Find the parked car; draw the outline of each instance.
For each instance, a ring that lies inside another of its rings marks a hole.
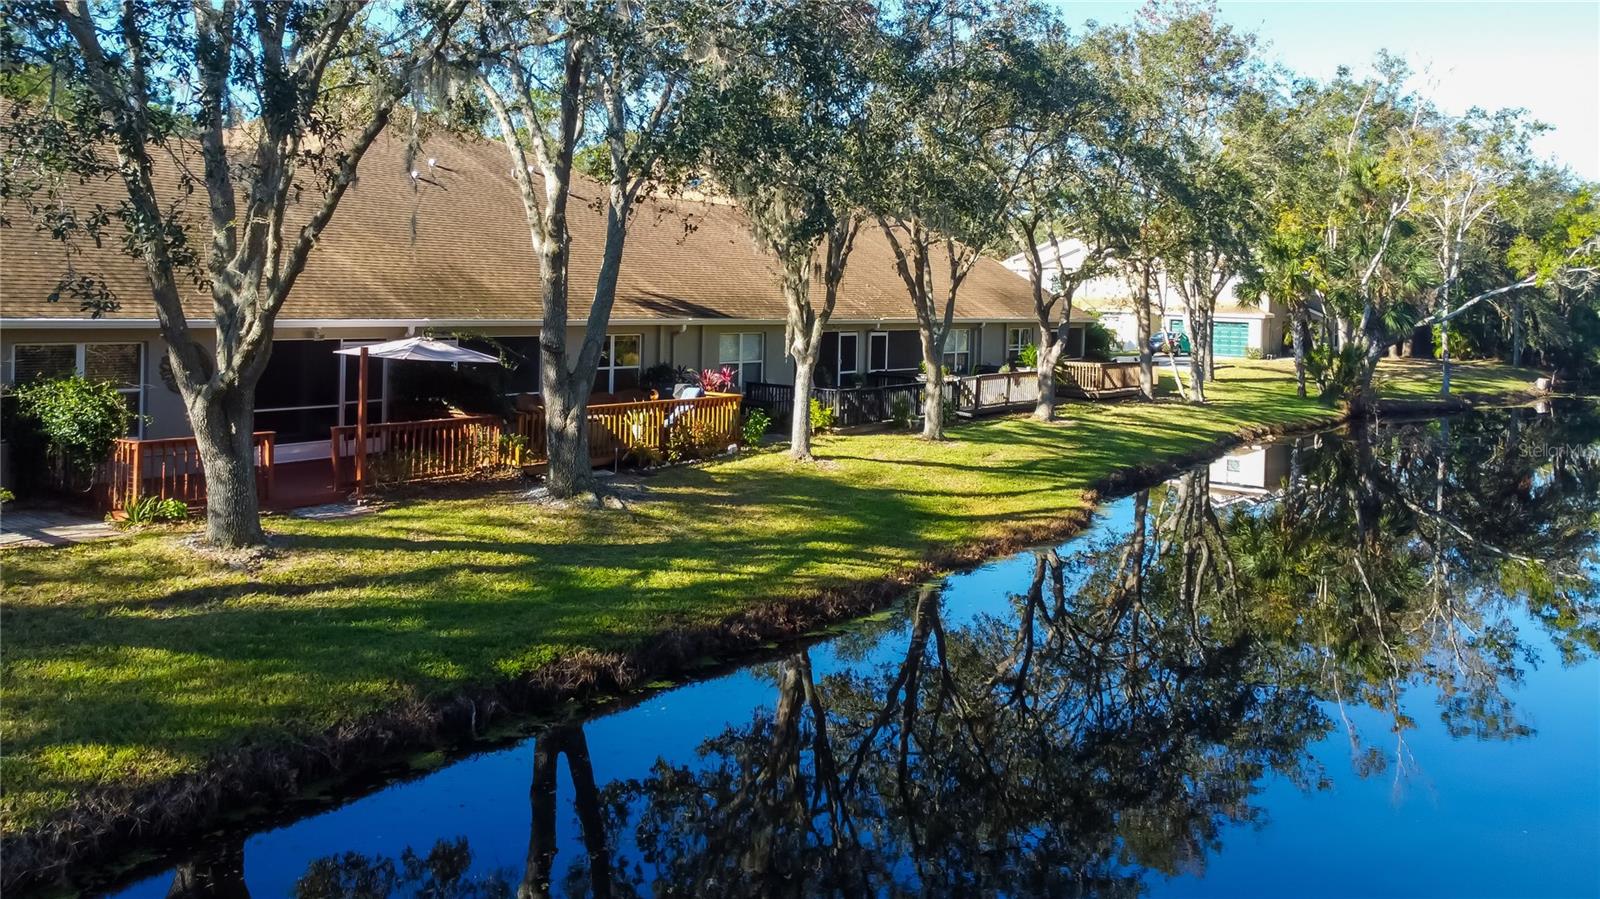
[[[1150,346],[1153,353],[1166,353],[1170,350],[1174,353],[1180,355],[1188,355],[1191,351],[1191,345],[1189,337],[1185,334],[1180,332],[1162,331],[1153,334],[1150,339]]]

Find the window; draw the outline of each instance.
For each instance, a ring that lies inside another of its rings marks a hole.
[[[1024,348],[1035,345],[1033,335],[1033,329],[1026,327],[1009,327],[1007,333],[1006,358],[1008,362],[1015,364],[1019,358]]]
[[[23,384],[34,380],[79,375],[94,382],[111,382],[124,397],[134,417],[129,436],[142,435],[144,345],[140,343],[69,344],[51,344],[15,345],[12,352],[10,384]]]
[[[946,338],[942,363],[943,367],[951,374],[966,374],[971,360],[970,349],[971,329],[956,329],[949,332]]]
[[[598,393],[614,393],[636,389],[641,385],[641,354],[642,338],[640,334],[626,335],[608,335],[604,338],[593,390]]]
[[[902,331],[877,331],[869,333],[868,366],[869,373],[886,372],[917,372],[922,359],[919,333],[913,330]]]
[[[756,332],[726,333],[719,335],[718,366],[732,368],[736,373],[736,386],[742,391],[747,383],[761,381],[763,370],[763,335],[757,331]]]
[[[46,380],[69,376],[78,373],[78,346],[73,344],[55,345],[18,345],[13,348],[12,376],[10,380],[12,384],[24,384],[37,380]]]

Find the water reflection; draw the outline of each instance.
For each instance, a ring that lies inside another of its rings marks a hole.
[[[500,852],[476,860],[467,836],[445,835],[427,854],[331,854],[313,861],[293,885],[295,896],[482,896],[1141,895],[1156,876],[1202,876],[1235,826],[1263,823],[1262,784],[1279,778],[1313,793],[1346,774],[1309,750],[1332,735],[1348,744],[1350,771],[1405,789],[1418,764],[1408,742],[1423,715],[1435,714],[1453,737],[1508,741],[1533,733],[1511,698],[1546,638],[1568,665],[1589,662],[1600,650],[1600,625],[1593,574],[1600,465],[1592,453],[1555,451],[1593,442],[1595,420],[1587,411],[1563,419],[1484,416],[1385,426],[1245,449],[1128,500],[1125,527],[1034,554],[1013,592],[953,618],[938,588],[908,597],[903,619],[884,630],[802,650],[751,670],[765,698],[733,723],[706,732],[693,753],[670,753],[609,779],[598,778],[584,722],[553,728],[534,740],[525,859]],[[170,895],[245,896],[242,848],[236,843],[196,857],[174,874]]]

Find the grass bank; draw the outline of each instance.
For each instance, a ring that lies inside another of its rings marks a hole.
[[[799,466],[768,452],[646,478],[647,495],[624,512],[560,511],[532,505],[510,486],[466,497],[412,500],[364,517],[335,520],[270,519],[284,552],[245,571],[203,560],[167,532],[67,548],[10,551],[4,555],[1,811],[9,844],[43,864],[65,845],[141,814],[170,815],[165,827],[197,826],[215,797],[195,780],[222,765],[275,765],[312,745],[337,768],[339,742],[402,743],[423,733],[395,730],[407,710],[436,709],[451,698],[538,681],[551,696],[586,685],[571,660],[623,659],[670,636],[720,630],[750,643],[806,625],[806,615],[763,623],[750,610],[782,610],[877,583],[882,598],[901,579],[1023,539],[1050,535],[1083,518],[1095,489],[1129,470],[1193,457],[1240,433],[1305,428],[1337,418],[1327,407],[1294,397],[1292,380],[1270,365],[1238,365],[1223,372],[1205,408],[1171,403],[1067,404],[1055,425],[1020,417],[983,421],[954,429],[949,442],[930,444],[896,433],[819,440],[820,465]],[[190,805],[168,796],[152,814],[151,791],[186,782]],[[688,640],[668,660],[684,661],[705,647]],[[819,614],[859,612],[859,604],[821,605]],[[289,764],[274,774],[290,790],[297,772]],[[634,672],[616,670],[608,686],[626,685]],[[37,849],[42,834],[52,834],[56,850]],[[490,710],[476,704],[463,713],[476,719]]]
[[[1375,379],[1381,402],[1392,407],[1421,407],[1428,404],[1444,406],[1470,404],[1474,401],[1502,401],[1508,397],[1515,398],[1528,393],[1542,373],[1534,369],[1482,361],[1457,362],[1452,365],[1452,396],[1457,402],[1446,402],[1439,392],[1442,380],[1442,367],[1437,360],[1415,358],[1382,360]],[[1293,359],[1277,359],[1243,364],[1292,377]]]

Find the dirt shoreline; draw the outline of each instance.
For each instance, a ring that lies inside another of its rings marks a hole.
[[[693,677],[698,661],[709,656],[727,660],[881,609],[916,584],[1033,546],[1067,539],[1084,529],[1102,499],[1154,485],[1245,442],[1320,431],[1350,422],[1350,414],[1331,409],[1325,418],[1292,426],[1246,427],[1185,454],[1113,471],[1084,492],[1082,505],[1048,521],[960,545],[933,550],[912,568],[802,596],[766,598],[712,626],[667,629],[625,653],[578,652],[526,676],[428,701],[409,701],[373,716],[339,725],[289,746],[243,746],[216,754],[203,770],[135,788],[110,786],[81,794],[72,806],[37,828],[0,837],[0,855],[5,861],[0,887],[14,888],[51,885],[71,866],[98,866],[114,862],[134,842],[173,841],[217,827],[232,810],[260,806],[269,811],[319,781],[356,779],[360,772],[393,761],[404,754],[480,738],[498,720],[551,713],[563,704],[631,691],[657,678]],[[1532,397],[1505,395],[1429,405],[1412,401],[1380,402],[1379,414],[1449,411],[1491,405],[1521,405]]]

